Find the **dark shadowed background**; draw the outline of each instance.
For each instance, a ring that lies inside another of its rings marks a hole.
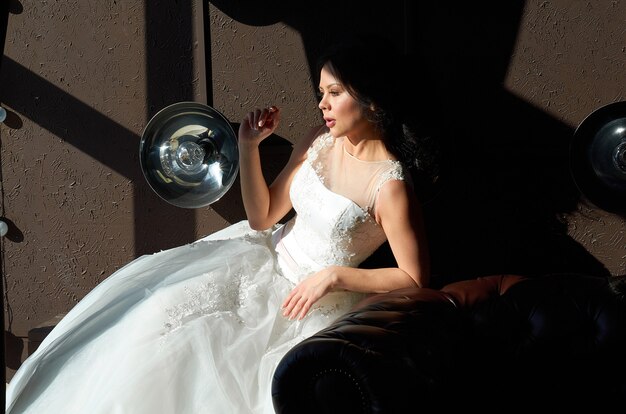
[[[388,1],[365,5],[361,2],[265,1],[226,0],[89,2],[77,1],[39,3],[11,0],[5,3],[2,20],[7,23],[0,73],[0,103],[9,114],[0,128],[1,150],[0,181],[2,217],[10,231],[1,241],[8,377],[28,353],[28,332],[66,312],[101,280],[137,256],[187,243],[245,218],[237,182],[217,204],[194,210],[171,207],[150,190],[139,168],[138,147],[143,128],[152,115],[169,104],[188,100],[209,103],[235,124],[253,107],[275,104],[284,111],[278,133],[262,147],[267,179],[276,175],[288,157],[291,146],[310,127],[320,122],[315,95],[317,75],[311,72],[317,53],[332,41],[352,32],[371,31],[389,36],[405,54],[408,73],[406,104],[432,134],[441,155],[439,180],[423,192],[435,284],[489,274],[575,272],[612,276],[626,273],[626,225],[623,215],[596,207],[580,194],[570,175],[568,153],[573,132],[586,116],[603,105],[626,99],[624,18],[626,1],[537,0],[496,2],[432,2]]]

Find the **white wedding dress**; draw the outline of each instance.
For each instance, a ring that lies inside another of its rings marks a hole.
[[[273,413],[271,386],[273,372],[282,357],[294,345],[325,327],[352,307],[363,295],[342,291],[332,292],[320,300],[302,321],[291,321],[282,316],[280,306],[295,284],[311,273],[330,265],[357,266],[385,241],[385,234],[373,218],[372,211],[379,188],[390,179],[405,179],[398,161],[364,162],[353,157],[344,149],[343,141],[326,134],[317,138],[293,181],[290,193],[297,215],[285,224],[263,232],[252,231],[244,221],[190,244],[138,258],[108,277],[75,306],[45,339],[34,354],[25,361],[7,386],[6,413],[95,414],[197,414]]]

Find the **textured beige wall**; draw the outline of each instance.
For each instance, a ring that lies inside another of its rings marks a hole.
[[[10,333],[7,339],[11,349],[34,327],[69,309],[99,282],[135,257],[189,242],[227,225],[228,221],[211,208],[189,210],[173,207],[159,199],[148,187],[140,171],[138,155],[140,135],[147,121],[156,111],[171,103],[187,100],[206,102],[203,36],[201,2],[71,2],[23,3],[19,12],[10,14],[0,78],[2,104],[10,114],[0,131],[2,142],[2,215],[10,225],[9,234],[2,241],[2,270],[6,285],[5,324]],[[242,219],[234,207],[228,219]],[[11,366],[15,357],[11,351],[7,358]]]
[[[626,2],[622,1],[527,1],[518,37],[505,84],[510,91],[537,108],[575,129],[591,113],[598,108],[614,102],[626,100],[626,37],[624,31],[626,23]],[[612,275],[626,274],[626,222],[624,216],[606,212],[597,208],[583,197],[575,210],[563,216],[568,226],[568,233],[604,264]]]
[[[442,6],[392,2],[376,9],[363,8],[360,2],[346,2],[321,11],[319,2],[271,2],[215,1],[209,3],[129,0],[124,2],[25,2],[10,15],[0,76],[0,99],[10,116],[1,127],[2,215],[12,228],[2,242],[2,272],[6,288],[5,318],[11,349],[34,327],[67,310],[109,274],[137,256],[183,244],[244,218],[237,184],[222,200],[209,207],[190,211],[169,206],[150,191],[139,170],[138,146],[142,128],[155,112],[170,103],[184,100],[207,101],[237,123],[249,108],[277,103],[283,110],[283,121],[276,138],[263,149],[270,179],[284,163],[290,147],[308,127],[319,122],[309,61],[327,40],[342,33],[369,28],[390,34],[406,51],[423,56],[434,80],[429,82],[441,103],[417,96],[424,105],[440,108],[446,124],[475,125],[485,112],[474,102],[484,97],[477,89],[476,75],[493,76],[515,103],[536,117],[523,122],[555,124],[562,135],[557,152],[546,152],[548,158],[557,154],[558,162],[537,176],[529,169],[507,171],[534,180],[521,191],[503,181],[486,188],[481,182],[502,172],[487,170],[493,160],[487,156],[471,160],[486,168],[453,174],[438,199],[426,205],[433,244],[435,269],[447,275],[468,267],[467,275],[516,270],[518,263],[527,259],[535,268],[555,256],[551,271],[577,255],[596,261],[614,275],[626,273],[625,220],[575,199],[563,207],[546,198],[546,188],[537,196],[530,189],[550,181],[556,175],[554,197],[560,198],[560,185],[567,180],[563,157],[564,140],[587,114],[603,104],[625,99],[624,1],[528,1],[518,9],[501,13],[510,20],[498,25],[493,22],[501,11],[485,6]],[[527,221],[542,229],[559,224],[554,237],[575,245],[575,249],[555,248],[554,254],[523,232]],[[489,30],[494,25],[512,31],[514,43],[497,50],[502,66],[481,63],[494,53]],[[492,156],[528,145],[518,137],[488,148]],[[533,155],[557,145],[532,141],[524,150]],[[479,140],[453,146],[478,152],[485,144]],[[199,26],[203,9],[211,26],[205,39]],[[527,210],[542,209],[542,215],[528,217]],[[526,247],[522,256],[514,239]],[[462,132],[481,136],[469,127]]]

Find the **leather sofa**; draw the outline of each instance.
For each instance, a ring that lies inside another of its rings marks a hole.
[[[404,289],[369,297],[326,329],[300,343],[286,354],[275,371],[272,386],[273,401],[277,413],[422,413],[467,410],[483,412],[624,412],[626,405],[626,276],[608,278],[574,274],[556,274],[530,278],[516,275],[498,275],[451,283],[439,289],[422,288]]]

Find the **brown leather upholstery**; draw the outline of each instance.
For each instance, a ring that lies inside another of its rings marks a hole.
[[[529,278],[513,275],[496,275],[450,284],[440,289],[403,289],[367,298],[354,309],[331,326],[299,344],[284,357],[275,373],[272,389],[276,412],[281,413],[355,413],[435,412],[469,408],[497,412],[554,408],[560,412],[592,404],[596,413],[602,405],[626,404],[626,303],[624,299],[624,277],[607,279],[582,275],[568,274]]]

